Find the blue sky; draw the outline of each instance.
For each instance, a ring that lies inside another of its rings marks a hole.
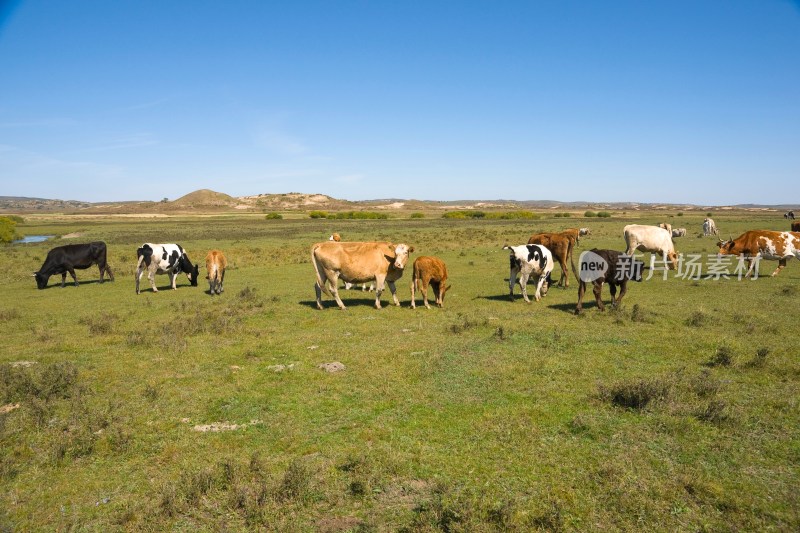
[[[532,199],[708,203],[800,203],[800,6],[788,0],[444,2],[322,2],[0,1],[0,195],[105,201],[174,198],[203,187],[235,195],[299,191],[355,200],[380,198],[455,199]]]

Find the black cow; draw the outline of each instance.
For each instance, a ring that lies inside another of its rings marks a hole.
[[[785,212],[784,217],[786,219],[795,220],[795,215],[793,211],[790,211],[786,213]]]
[[[602,258],[605,264],[598,272],[599,276],[593,282],[593,290],[598,307],[602,311],[606,310],[601,297],[603,282],[609,284],[612,300],[612,306],[616,307],[620,305],[622,299],[627,291],[627,281],[633,280],[638,282],[642,281],[643,262],[636,260],[622,252],[603,249],[592,249],[591,252]],[[580,314],[582,310],[582,302],[586,289],[587,282],[583,280],[586,270],[584,263],[584,254],[581,259],[578,299],[575,314]],[[617,285],[621,286],[619,297],[615,299]]]
[[[100,273],[100,283],[104,282],[104,275],[107,271],[110,280],[114,281],[113,273],[107,263],[107,251],[106,244],[101,241],[84,244],[73,244],[56,247],[49,251],[43,265],[34,275],[39,289],[47,288],[49,277],[56,274],[62,274],[61,288],[65,286],[67,272],[71,275],[77,287],[78,283],[74,269],[87,269],[94,264],[98,265]]]

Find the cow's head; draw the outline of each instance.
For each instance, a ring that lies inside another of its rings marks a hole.
[[[546,276],[545,280],[541,287],[540,292],[541,296],[545,296],[547,293],[549,289],[549,287],[552,283],[551,272],[548,272]]]
[[[190,273],[187,273],[192,287],[198,286],[199,270],[199,266],[200,265],[196,264],[192,266],[190,262]]]
[[[393,260],[393,265],[396,269],[400,270],[404,269],[405,265],[409,258],[410,253],[414,252],[414,246],[410,247],[407,245],[402,243],[397,245],[390,245],[394,250],[395,256]]]
[[[678,270],[678,256],[677,254],[674,250],[667,253],[667,258],[670,264],[671,269],[674,270]]]
[[[44,275],[39,272],[34,272],[33,275],[36,281],[38,289],[43,289],[47,287],[49,276]]]
[[[725,241],[719,238],[717,245],[719,249],[718,255],[739,255],[735,250],[735,243],[732,235],[729,240]]]

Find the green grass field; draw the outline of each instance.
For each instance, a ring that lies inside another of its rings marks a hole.
[[[5,279],[0,315],[0,403],[8,412],[0,415],[0,531],[108,530],[437,531],[730,531],[800,530],[800,362],[797,357],[800,267],[795,260],[776,278],[768,277],[777,263],[764,262],[761,279],[750,281],[655,279],[631,284],[622,308],[599,313],[589,290],[582,317],[574,315],[578,284],[552,289],[539,304],[508,300],[508,255],[501,246],[526,243],[530,233],[590,225],[593,235],[580,241],[578,252],[593,247],[623,249],[622,226],[634,222],[652,224],[665,220],[662,214],[615,215],[609,219],[477,220],[401,219],[367,221],[285,220],[230,216],[158,219],[31,219],[19,228],[25,235],[83,233],[79,239],[4,247],[0,263]],[[315,310],[310,246],[337,231],[347,240],[391,240],[416,246],[413,256],[434,254],[447,262],[452,285],[442,309],[409,308],[410,270],[397,284],[402,307],[391,307],[388,289],[383,295],[384,309],[374,310],[372,294],[342,290],[346,313],[325,296],[326,310]],[[225,251],[230,263],[224,295],[209,297],[205,280],[194,289],[182,275],[177,291],[169,291],[167,275],[156,278],[161,292],[134,294],[136,249],[143,242],[179,242],[204,274],[204,256],[212,247]],[[30,275],[56,244],[105,240],[116,282],[99,285],[97,268],[77,272],[82,285],[59,288],[59,275],[41,292]],[[776,214],[714,213],[724,236],[750,229],[789,229]],[[696,238],[703,214],[670,218],[672,225],[690,228],[688,237],[675,240],[679,253],[716,253],[714,238]],[[196,432],[195,427],[218,422],[239,426],[225,431]],[[346,370],[329,374],[317,366],[335,360]]]

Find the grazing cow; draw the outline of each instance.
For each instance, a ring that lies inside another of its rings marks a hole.
[[[577,273],[573,258],[573,252],[577,238],[572,232],[577,230],[568,230],[561,233],[542,233],[533,235],[528,239],[528,244],[536,244],[546,247],[552,255],[558,262],[562,270],[562,275],[559,281],[559,286],[569,287],[567,261],[571,264],[573,273],[577,278]]]
[[[718,240],[719,255],[729,255],[742,256],[749,260],[749,267],[745,277],[750,276],[756,263],[754,259],[759,258],[779,261],[779,265],[771,276],[776,276],[786,266],[787,260],[793,257],[800,259],[800,233],[763,230],[752,230],[744,233],[737,238],[726,241]]]
[[[685,237],[687,232],[686,228],[678,228],[672,230],[672,237],[675,238],[681,237]]]
[[[793,211],[788,211],[788,212],[784,214],[784,218],[786,219],[795,220],[795,215]]]
[[[209,292],[212,296],[215,294],[220,295],[224,290],[224,279],[227,266],[227,260],[224,254],[218,250],[211,250],[206,257],[206,262],[207,274],[206,278],[209,282]]]
[[[514,287],[517,281],[517,274],[520,273],[519,283],[521,287],[524,300],[530,303],[527,293],[527,285],[529,278],[533,276],[536,282],[536,290],[534,296],[537,302],[546,294],[551,283],[551,273],[554,267],[554,261],[551,253],[544,245],[528,244],[516,246],[505,245],[502,249],[510,251],[510,270],[509,279],[510,299],[514,301]]]
[[[792,223],[791,226],[791,231],[794,232],[800,232],[800,222],[796,222],[798,223]]]
[[[72,244],[55,247],[49,251],[42,266],[38,271],[33,273],[39,290],[46,288],[50,275],[62,274],[61,288],[65,287],[67,272],[71,275],[76,287],[79,286],[74,269],[86,269],[94,264],[98,265],[100,273],[100,283],[104,282],[104,275],[107,271],[110,280],[114,281],[113,273],[107,263],[107,248],[105,242],[97,241],[86,244]]]
[[[427,296],[428,287],[429,283],[433,289],[435,296],[435,302],[440,308],[443,307],[443,302],[446,292],[451,287],[447,285],[448,274],[445,263],[439,258],[427,256],[420,256],[413,262],[413,274],[411,284],[411,307],[416,309],[415,298],[415,289],[421,290],[423,297],[423,301],[426,308],[430,309]]]
[[[627,245],[626,254],[632,256],[636,250],[658,254],[668,260],[672,269],[677,270],[677,256],[672,239],[672,235],[666,229],[654,226],[642,225],[626,225],[624,228],[624,237]]]
[[[602,274],[592,280],[594,293],[598,307],[601,312],[605,310],[601,295],[603,283],[608,283],[611,295],[611,303],[613,307],[618,307],[627,291],[627,282],[631,280],[641,282],[644,263],[618,251],[601,249],[592,249],[591,252],[602,259],[603,267]],[[587,281],[579,277],[578,301],[575,311],[576,315],[582,313],[582,302],[586,289]],[[615,298],[617,286],[621,287],[619,297]],[[582,274],[587,271],[582,262],[581,267]],[[581,263],[586,255],[582,254]]]
[[[364,283],[360,285],[363,292],[367,291],[371,292],[375,290],[375,286],[374,283],[366,284],[368,283]],[[341,237],[339,233],[334,233],[329,237],[329,241],[341,242]],[[349,282],[343,281],[345,290],[350,290],[354,284]]]
[[[337,304],[342,311],[346,309],[339,296],[337,286],[339,279],[352,283],[365,283],[373,280],[376,284],[375,305],[377,309],[381,308],[380,299],[385,283],[388,283],[395,305],[400,305],[396,292],[395,282],[402,276],[405,265],[414,248],[404,244],[394,244],[387,242],[344,242],[326,241],[312,245],[311,254],[316,276],[315,292],[318,309],[323,309],[321,298],[322,292],[335,298]]]
[[[579,229],[579,236],[586,236],[591,234],[590,228],[586,227]]]
[[[193,287],[198,286],[199,268],[197,264],[192,265],[184,249],[179,244],[160,244],[145,243],[137,251],[136,294],[140,293],[140,280],[146,269],[153,292],[158,292],[154,280],[155,274],[169,274],[171,288],[175,291],[177,275],[181,272],[185,273]]]
[[[718,236],[719,234],[718,230],[713,219],[709,218],[705,218],[702,226],[703,230],[703,236],[708,236],[713,235]]]
[[[658,224],[658,228],[659,227],[666,230],[671,234],[672,234],[672,228],[671,224],[667,223],[662,223]]]

